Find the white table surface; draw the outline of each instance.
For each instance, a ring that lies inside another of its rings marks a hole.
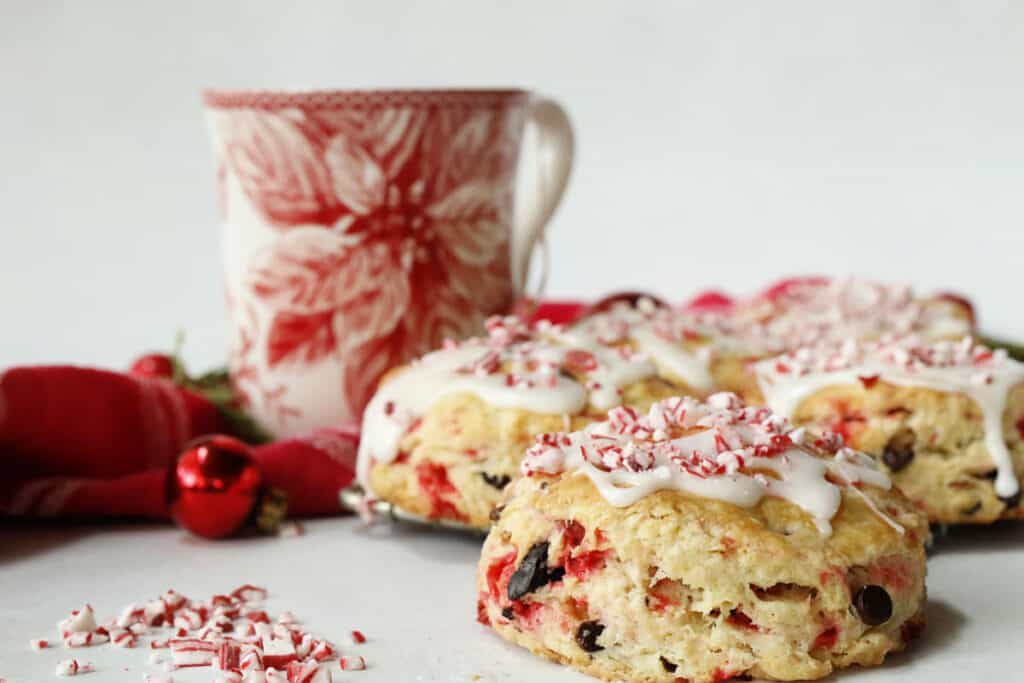
[[[56,662],[72,656],[94,663],[97,670],[82,681],[142,681],[144,672],[160,672],[148,662],[149,647],[127,650],[105,646],[73,650],[58,647],[40,652],[30,650],[29,639],[45,637],[58,640],[54,624],[72,609],[89,601],[104,621],[128,603],[152,598],[171,587],[191,597],[206,598],[248,582],[268,587],[267,611],[291,610],[310,632],[332,639],[351,654],[364,654],[370,667],[366,671],[342,673],[335,668],[335,681],[406,683],[580,683],[591,680],[506,644],[475,621],[474,575],[479,539],[407,527],[366,527],[352,518],[307,522],[305,536],[213,542],[197,540],[174,528],[149,525],[47,525],[0,522],[0,677],[8,683],[53,680]],[[1024,525],[1001,524],[989,529],[960,529],[939,540],[930,564],[928,632],[910,652],[894,656],[881,669],[849,671],[833,678],[854,683],[911,683],[1024,681],[1024,628],[1021,581],[1024,576]],[[210,669],[174,672],[175,682],[212,681]],[[363,646],[347,645],[347,633],[360,628],[370,640]]]

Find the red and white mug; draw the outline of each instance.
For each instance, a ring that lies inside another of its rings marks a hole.
[[[572,163],[573,139],[568,117],[555,102],[517,90],[298,91],[211,91],[203,93],[214,147],[224,237],[226,293],[229,317],[229,365],[235,386],[255,417],[278,437],[358,419],[383,372],[452,339],[478,332],[485,316],[508,310],[526,284],[530,257],[564,191]],[[534,172],[516,178],[520,149],[526,129],[535,129]],[[516,188],[532,177],[534,186]]]

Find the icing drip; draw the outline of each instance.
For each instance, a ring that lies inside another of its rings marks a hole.
[[[399,371],[381,386],[365,410],[357,470],[360,483],[369,490],[369,470],[374,462],[390,462],[397,456],[401,439],[438,399],[452,394],[469,393],[496,407],[522,409],[544,414],[578,414],[589,405],[602,412],[621,403],[621,387],[656,374],[657,368],[647,357],[617,344],[618,340],[605,340],[580,331],[569,333],[559,327],[541,323],[533,331],[515,317],[488,320],[488,337],[448,343],[445,348],[427,355]],[[573,376],[583,376],[583,383],[577,381]]]
[[[626,406],[610,410],[608,419],[571,434],[543,434],[525,456],[521,466],[524,476],[575,471],[588,477],[610,504],[623,508],[658,490],[677,490],[746,507],[755,506],[765,495],[784,498],[808,513],[823,534],[831,534],[831,521],[841,505],[841,487],[868,484],[888,489],[891,485],[889,478],[875,468],[871,458],[843,446],[841,437],[832,433],[813,440],[804,429],[793,429],[787,420],[764,408],[745,407],[734,394],[719,393],[702,402],[692,398],[671,398],[653,405],[645,416]],[[872,506],[875,512],[901,532],[902,528]]]
[[[1024,380],[1024,364],[1009,358],[1003,350],[991,350],[967,337],[958,342],[923,343],[916,337],[869,342],[847,342],[841,345],[807,347],[755,364],[755,372],[767,404],[778,413],[791,417],[803,401],[815,393],[829,386],[880,381],[903,386],[922,387],[945,392],[965,394],[982,410],[986,449],[997,468],[995,491],[1001,497],[1011,497],[1019,490],[1011,456],[1005,442],[1002,424],[1009,390]]]
[[[714,330],[701,325],[689,315],[670,309],[657,307],[648,299],[641,299],[635,308],[620,304],[609,311],[589,316],[565,332],[564,337],[569,343],[594,344],[598,342],[615,343],[631,341],[641,353],[646,354],[662,372],[681,380],[696,391],[707,392],[714,387],[714,379],[710,370],[712,348],[706,344]],[[701,343],[691,350],[686,346]]]

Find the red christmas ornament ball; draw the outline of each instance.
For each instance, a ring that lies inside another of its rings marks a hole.
[[[262,473],[248,445],[232,437],[221,435],[215,435],[198,439],[183,452],[169,472],[166,482],[166,497],[171,514],[176,524],[197,535],[213,539],[223,538],[238,532],[249,518],[260,496],[263,482]]]

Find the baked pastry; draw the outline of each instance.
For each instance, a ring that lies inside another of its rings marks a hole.
[[[777,282],[753,297],[704,310],[700,306],[688,308],[701,315],[698,319],[723,333],[741,340],[750,348],[762,354],[775,350],[779,352],[809,345],[853,339],[877,339],[887,335],[902,336],[914,334],[928,340],[957,339],[973,332],[974,312],[967,300],[951,295],[920,296],[907,285],[854,278],[796,277]]]
[[[806,348],[758,364],[755,368],[767,405],[801,425],[839,431],[850,445],[875,456],[906,495],[936,523],[989,523],[1002,518],[1024,518],[1019,481],[1024,474],[1024,364],[1007,357],[1006,351],[990,349],[967,338],[957,342],[924,343],[913,338],[876,342],[848,343],[837,346]]]
[[[764,408],[744,407],[734,394],[715,394],[704,403],[692,398],[671,398],[653,405],[645,416],[625,406],[611,410],[608,419],[572,433],[541,436],[522,461],[523,475],[508,491],[483,548],[478,571],[478,618],[504,638],[543,656],[606,680],[652,683],[709,683],[750,677],[783,680],[816,679],[844,666],[879,664],[888,652],[900,649],[924,627],[926,520],[865,456],[843,446],[836,435],[815,438]]]
[[[517,477],[522,456],[537,435],[551,431],[576,429],[604,416],[607,410],[622,403],[646,407],[664,397],[693,390],[683,383],[668,381],[658,375],[657,366],[645,355],[636,351],[627,333],[602,338],[587,328],[569,330],[541,322],[532,329],[513,316],[488,320],[488,337],[453,343],[387,375],[365,411],[358,463],[359,481],[370,495],[415,515],[488,529],[491,513],[506,486]]]
[[[974,312],[967,300],[951,295],[918,296],[907,286],[856,278],[801,277],[779,281],[755,296],[736,300],[715,292],[693,299],[677,316],[675,337],[690,338],[690,345],[701,347],[700,357],[713,375],[716,389],[738,393],[747,403],[762,403],[758,384],[749,367],[751,362],[805,346],[912,334],[928,340],[958,339],[973,332]]]
[[[950,296],[918,297],[909,287],[855,278],[835,279],[808,277],[782,280],[749,299],[733,300],[721,295],[705,296],[678,310],[638,293],[625,293],[603,300],[566,331],[570,334],[580,331],[588,338],[624,340],[653,361],[664,378],[682,383],[704,396],[717,391],[732,391],[749,403],[761,403],[758,383],[750,369],[751,362],[806,345],[854,339],[876,339],[886,335],[916,334],[927,339],[960,339],[973,329],[973,310],[965,300]]]

